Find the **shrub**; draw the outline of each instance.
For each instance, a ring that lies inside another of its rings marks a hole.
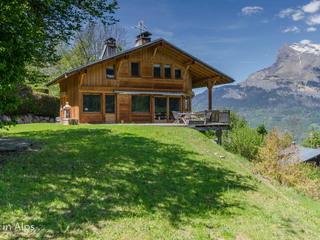
[[[291,143],[287,135],[280,137],[278,130],[272,130],[265,138],[265,145],[259,148],[259,162],[256,163],[256,170],[260,173],[271,177],[278,181],[282,185],[296,188],[297,190],[302,191],[314,197],[319,197],[319,192],[318,181],[316,178],[312,179],[313,170],[306,164],[300,162],[298,153],[299,149],[296,147],[290,147]]]
[[[228,141],[224,141],[224,145],[225,149],[234,153],[237,153],[251,160],[255,159],[258,153],[258,147],[260,147],[263,143],[263,136],[258,133],[255,129],[251,129],[247,126],[242,126],[244,127],[237,127],[233,129],[229,137]]]
[[[30,87],[23,87],[20,92],[19,95],[22,99],[22,103],[20,104],[16,110],[11,111],[7,113],[6,114],[10,116],[17,116],[30,114],[47,117],[55,117],[59,116],[59,109],[60,101],[58,97],[52,96],[47,94],[37,93],[35,95]]]

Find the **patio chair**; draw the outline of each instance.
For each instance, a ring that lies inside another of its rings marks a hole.
[[[175,120],[173,123],[176,124],[184,123],[184,122],[179,112],[175,111],[172,111],[173,116]]]

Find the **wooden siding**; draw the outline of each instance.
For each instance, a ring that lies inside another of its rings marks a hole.
[[[132,113],[131,117],[131,121],[135,123],[150,123],[152,122],[152,118],[153,118],[151,113],[142,113],[140,114],[136,113]]]
[[[173,92],[181,92],[185,94],[181,97],[182,110],[185,110],[185,97],[193,98],[192,85],[192,75],[190,72],[190,65],[185,57],[178,57],[169,54],[168,50],[161,47],[156,48],[148,48],[133,53],[119,59],[99,64],[69,77],[60,82],[61,93],[66,92],[66,99],[72,107],[71,114],[71,118],[80,118],[79,123],[88,123],[123,122],[127,123],[134,122],[138,123],[149,122],[154,122],[154,97],[151,97],[150,113],[143,114],[131,113],[131,95],[116,94],[116,114],[105,114],[105,94],[113,93],[118,90],[127,91]],[[101,113],[83,113],[83,94],[101,94]],[[131,77],[131,62],[139,62],[139,77]],[[161,78],[153,78],[153,64],[160,64],[161,68]],[[114,65],[115,78],[106,78],[106,67]],[[171,78],[165,78],[164,69],[165,65],[171,65]],[[181,72],[181,78],[175,80],[175,68],[179,68]]]

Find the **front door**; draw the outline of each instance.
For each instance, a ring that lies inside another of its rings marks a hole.
[[[130,121],[131,111],[130,107],[131,99],[131,95],[119,94],[118,97],[118,110],[119,112],[118,117],[119,115],[118,122],[120,122],[129,123]]]
[[[154,121],[157,122],[167,122],[167,97],[155,97],[154,100],[155,109],[154,114]]]

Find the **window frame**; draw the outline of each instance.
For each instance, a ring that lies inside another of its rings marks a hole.
[[[151,96],[149,95],[131,95],[131,113],[134,114],[151,114]],[[133,102],[133,98],[136,97],[148,97],[149,99],[149,105],[148,112],[139,112],[133,111],[133,106],[134,106]]]
[[[132,61],[134,62],[131,62],[130,67],[131,77],[140,77],[140,62],[136,61]],[[133,67],[132,69],[133,64],[137,64],[137,75],[133,75]]]
[[[102,94],[87,93],[83,93],[85,94],[82,94],[82,113],[87,114],[101,114],[102,112]],[[99,112],[85,111],[84,110],[85,105],[84,102],[85,97],[83,96],[99,96],[100,98],[100,110]]]
[[[105,94],[105,114],[116,114],[116,95],[114,94]],[[107,96],[113,96],[114,98],[114,112],[110,113],[111,112],[107,112]]]
[[[153,66],[153,77],[155,78],[159,78],[157,79],[162,78],[162,70],[161,72],[162,69],[161,64],[154,63]],[[155,73],[155,65],[159,65],[159,76],[156,77],[154,73]]]
[[[175,66],[174,73],[175,79],[182,79],[182,72],[180,68],[176,67]],[[180,77],[177,77],[176,75],[176,71],[178,70],[180,74]]]
[[[172,79],[172,65],[170,64],[165,64],[164,67],[164,78],[168,79]],[[170,75],[168,78],[166,75],[166,66],[169,66],[170,68],[170,72],[169,70]]]
[[[106,67],[106,78],[109,79],[115,79],[116,78],[115,73],[115,66],[114,65],[110,65]],[[111,67],[113,68],[113,77],[108,77],[108,68]]]

